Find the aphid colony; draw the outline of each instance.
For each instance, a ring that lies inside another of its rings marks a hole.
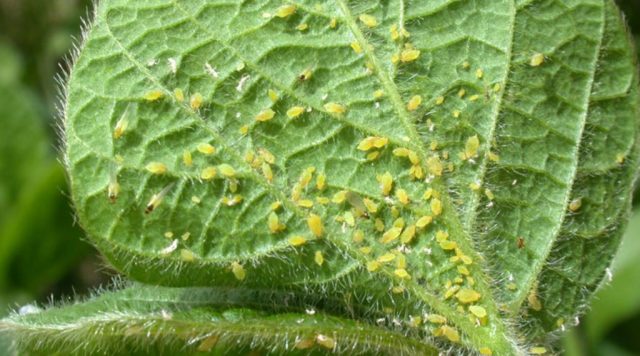
[[[451,238],[446,230],[438,228],[438,218],[447,213],[447,202],[428,183],[455,169],[447,152],[437,153],[438,143],[433,141],[428,154],[390,142],[389,138],[378,136],[366,136],[354,148],[365,153],[367,162],[377,161],[388,151],[393,158],[409,164],[408,175],[414,181],[427,183],[419,195],[401,184],[401,179],[385,169],[375,176],[380,195],[365,196],[348,190],[332,188],[325,173],[312,166],[304,168],[286,196],[292,206],[274,201],[265,219],[264,229],[271,235],[282,235],[293,249],[307,248],[315,241],[340,231],[351,235],[351,241],[366,260],[366,271],[388,275],[394,282],[393,293],[404,293],[406,283],[419,278],[420,270],[413,267],[411,246],[428,235],[455,268],[455,277],[446,281],[441,291],[443,300],[451,300],[460,312],[465,313],[479,325],[488,325],[488,312],[480,303],[483,295],[474,289],[475,282],[470,272],[474,269],[474,259],[463,252],[464,248]],[[278,178],[275,171],[276,157],[264,147],[245,152],[243,163],[253,170],[269,184],[286,183],[286,178]],[[217,179],[224,179],[231,192],[236,193],[243,170],[229,163],[219,162],[198,167],[200,180],[205,183]],[[421,51],[405,40],[410,39],[410,33],[394,24],[390,30],[392,41],[403,41],[403,48],[390,59],[394,63],[413,63],[421,57]],[[435,325],[431,330],[434,335],[456,342],[460,342],[460,335],[444,316],[429,313],[424,320]],[[181,154],[183,167],[190,169],[194,167],[194,154],[215,159],[218,149],[210,143],[202,141],[192,150],[184,150]],[[201,93],[194,93],[187,100],[182,89],[176,88],[172,94],[175,101],[196,113],[203,108],[205,100]],[[303,216],[307,231],[292,231],[290,235],[286,224],[281,220],[284,208],[294,209],[298,218]],[[478,157],[481,144],[478,135],[467,137],[463,150],[456,156],[463,162]],[[329,349],[335,348],[336,342],[333,338],[320,334],[313,338],[299,340],[295,348],[308,348],[316,344]],[[153,195],[145,207],[145,213],[149,214],[156,210],[174,185],[169,184]],[[280,114],[271,107],[264,107],[255,113],[253,126],[276,119]],[[349,109],[346,105],[330,101],[323,104],[324,113],[333,116],[344,116]],[[235,261],[228,265],[229,272],[240,282],[247,278],[247,272],[241,262]],[[145,168],[151,175],[165,175],[169,169],[164,162],[153,161],[146,164]],[[113,128],[113,139],[122,139],[130,125],[124,114]],[[116,173],[112,173],[108,185],[108,198],[115,203],[120,191]],[[423,105],[422,95],[411,95],[404,108],[409,113],[419,111]],[[285,110],[286,118],[294,120],[311,110],[299,105],[292,105]],[[298,9],[295,5],[284,5],[277,9],[274,16],[283,19],[294,15]],[[319,269],[330,263],[322,249],[313,251],[313,262]],[[370,30],[380,25],[374,16],[364,14],[357,17],[360,23]],[[146,102],[157,102],[169,94],[161,90],[151,90],[142,97]],[[236,194],[230,197],[222,197],[221,202],[228,207],[243,203],[242,195]],[[180,258],[187,263],[198,257],[189,249],[180,249]],[[273,105],[280,99],[276,91],[270,88],[266,94]],[[356,54],[364,53],[363,44],[355,40],[350,46]],[[313,74],[310,68],[299,74],[299,81],[309,81]],[[176,250],[179,242],[176,238],[161,254],[169,254]],[[385,90],[379,89],[372,94],[377,101],[385,97]],[[531,66],[540,66],[545,59],[535,56],[531,60]],[[422,317],[412,317],[409,324],[418,327],[422,322]],[[210,75],[217,78],[217,72],[207,63],[204,67]],[[251,125],[245,125],[240,128],[241,135],[248,135]],[[443,105],[447,98],[440,96],[434,100],[435,105]],[[476,79],[483,79],[485,75],[483,69],[476,69]],[[572,212],[580,209],[580,204],[573,201],[569,208]],[[495,153],[487,152],[488,159],[496,162],[499,158]],[[301,24],[296,28],[302,32],[308,29],[308,24]],[[201,198],[193,195],[192,204],[200,204]],[[480,191],[480,184],[472,183],[470,189]],[[493,193],[485,188],[486,197],[492,201]],[[459,98],[465,97],[466,91],[462,88],[457,94]],[[481,354],[492,355],[491,349],[483,348]],[[337,27],[337,19],[331,19],[330,28]],[[469,101],[478,101],[480,95],[471,95]],[[338,215],[328,216],[325,212],[338,210]],[[461,113],[455,110],[452,116],[459,117]]]

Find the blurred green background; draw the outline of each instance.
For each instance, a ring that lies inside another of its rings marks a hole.
[[[57,130],[57,108],[60,103],[58,86],[55,79],[66,66],[66,59],[76,39],[80,36],[81,20],[87,16],[91,1],[85,0],[0,0],[0,316],[33,300],[43,303],[84,294],[94,287],[111,279],[99,255],[85,240],[82,231],[75,223],[69,201],[65,173],[59,158],[60,141]],[[640,355],[640,238],[640,195],[637,191],[634,212],[630,226],[614,265],[614,278],[611,284],[599,291],[589,313],[583,317],[579,326],[562,337],[567,356],[596,355]],[[640,44],[640,0],[618,0],[636,40]],[[4,352],[0,343],[0,355]]]

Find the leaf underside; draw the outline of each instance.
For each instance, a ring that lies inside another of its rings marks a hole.
[[[133,279],[161,285],[254,288],[320,295],[353,310],[351,318],[383,328],[400,328],[424,341],[426,337],[477,351],[487,347],[497,354],[519,353],[525,345],[547,344],[549,333],[572,325],[603,276],[624,229],[637,162],[637,82],[635,60],[619,11],[608,0],[332,1],[318,6],[315,1],[113,1],[102,2],[68,82],[65,128],[66,156],[74,201],[82,226],[112,264]],[[433,322],[435,314],[446,318],[446,326]],[[295,5],[295,13],[286,12],[287,3]],[[299,106],[298,115],[286,115]]]

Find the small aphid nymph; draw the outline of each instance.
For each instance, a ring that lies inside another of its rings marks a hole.
[[[192,110],[196,111],[200,109],[202,105],[204,100],[203,96],[199,93],[196,92],[196,93],[191,96],[190,101],[190,106]]]
[[[265,122],[270,120],[274,118],[275,114],[275,113],[272,109],[268,108],[269,109],[265,109],[260,112],[255,116],[255,120],[259,122]]]
[[[167,169],[166,165],[164,163],[158,162],[151,162],[145,166],[146,170],[153,174],[160,175],[166,173]]]
[[[530,66],[535,67],[537,67],[543,64],[545,59],[544,54],[540,53],[537,53],[533,55],[530,60]]]

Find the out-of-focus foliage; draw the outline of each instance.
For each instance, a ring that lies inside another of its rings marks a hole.
[[[0,4],[0,315],[4,315],[11,309],[33,300],[45,301],[52,292],[58,299],[61,294],[70,294],[75,289],[83,291],[97,282],[93,271],[97,267],[83,268],[88,262],[96,261],[88,244],[82,241],[83,233],[75,223],[67,192],[67,184],[63,167],[58,159],[58,144],[54,129],[56,98],[55,74],[80,30],[80,21],[89,2],[69,1],[42,1],[2,0]]]

